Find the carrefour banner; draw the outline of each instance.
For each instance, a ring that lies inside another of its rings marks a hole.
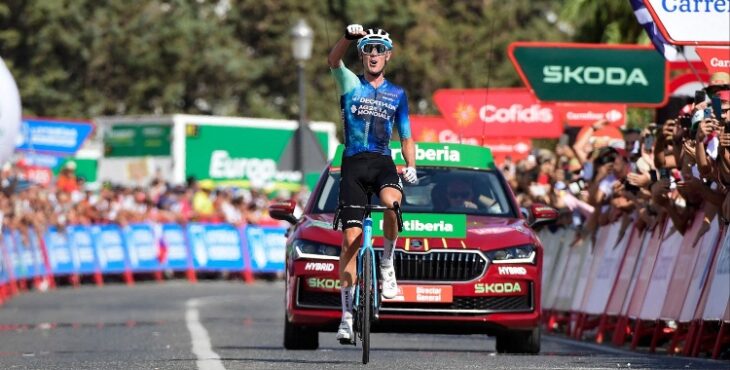
[[[90,228],[83,226],[68,226],[67,231],[69,246],[72,252],[73,263],[76,271],[81,274],[89,274],[95,272],[97,265],[95,247],[96,243],[94,241]]]
[[[174,270],[185,270],[188,266],[188,248],[186,244],[184,231],[183,227],[178,224],[165,224],[161,226],[161,260],[164,267]]]
[[[244,266],[241,238],[239,231],[233,225],[225,224],[206,224],[194,223],[187,226],[188,238],[193,256],[193,265],[196,269],[205,270],[243,270]]]
[[[121,273],[125,271],[126,266],[125,245],[121,230],[118,225],[91,226],[91,233],[93,237],[97,260],[102,273]]]
[[[124,229],[124,239],[126,243],[126,248],[129,259],[130,268],[135,272],[146,271],[154,271],[159,270],[160,266],[158,257],[160,251],[158,238],[155,233],[152,226],[148,224],[132,224]]]
[[[279,227],[246,226],[244,230],[247,246],[253,272],[279,272],[285,270],[286,229]]]
[[[45,236],[45,240],[51,269],[55,275],[69,275],[75,273],[77,269],[77,267],[74,262],[74,254],[71,247],[70,238],[69,234],[60,231],[55,227],[51,227]]]

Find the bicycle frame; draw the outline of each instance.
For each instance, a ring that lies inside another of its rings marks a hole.
[[[363,268],[362,263],[364,253],[371,253],[372,269],[373,273],[376,274],[376,269],[375,256],[375,252],[372,246],[372,219],[368,211],[363,221],[363,232],[362,236],[363,240],[362,247],[359,249],[357,259],[357,278],[360,279],[363,275]],[[371,282],[374,293],[373,310],[377,315],[379,304],[379,300],[380,298],[378,288],[377,279],[374,275],[374,280]],[[360,298],[359,285],[356,285],[353,307],[358,307],[357,302],[358,304]]]

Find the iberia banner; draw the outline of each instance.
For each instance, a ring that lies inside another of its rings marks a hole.
[[[497,88],[495,89],[442,89],[436,91],[433,98],[436,105],[458,135],[465,137],[481,138],[508,137],[539,138],[558,138],[562,133],[562,125],[554,104],[539,103],[527,88]]]

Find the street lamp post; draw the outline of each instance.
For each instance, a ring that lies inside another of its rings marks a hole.
[[[299,95],[299,124],[295,134],[295,169],[301,173],[301,182],[303,185],[305,181],[304,174],[304,151],[303,142],[304,130],[309,128],[306,116],[306,105],[305,90],[304,67],[306,62],[311,58],[311,54],[313,41],[313,31],[308,25],[304,19],[300,19],[294,26],[291,31],[292,41],[292,50],[294,58],[297,62]]]

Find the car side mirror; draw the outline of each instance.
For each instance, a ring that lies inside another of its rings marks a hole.
[[[298,220],[293,214],[296,207],[296,201],[291,200],[285,201],[272,203],[269,207],[269,213],[272,218],[279,220],[283,220],[288,222],[292,224],[296,224]]]
[[[559,212],[554,208],[540,203],[536,203],[531,205],[529,209],[529,214],[528,221],[531,228],[534,228],[555,223],[559,217]]]

